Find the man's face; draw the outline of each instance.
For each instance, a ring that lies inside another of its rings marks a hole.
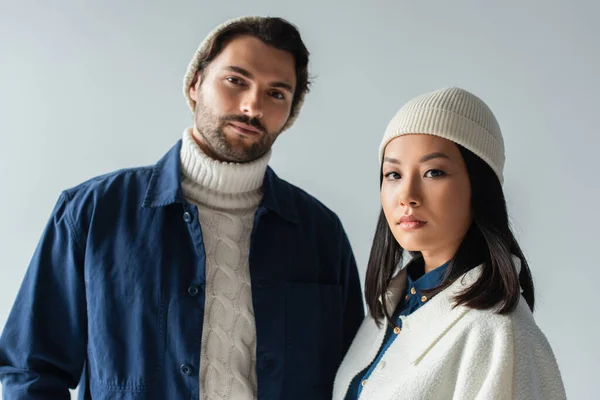
[[[196,103],[195,114],[194,137],[204,152],[214,159],[231,162],[250,162],[267,153],[280,133],[290,114],[293,96],[296,86],[295,59],[291,53],[274,48],[251,36],[238,36],[228,42],[219,55],[199,75],[197,81],[190,89],[190,96]]]

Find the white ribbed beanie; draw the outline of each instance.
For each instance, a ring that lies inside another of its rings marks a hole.
[[[270,17],[252,16],[244,16],[229,20],[221,24],[208,34],[206,38],[201,43],[194,54],[187,68],[183,81],[183,93],[193,114],[195,111],[196,103],[190,96],[189,89],[198,71],[201,56],[207,51],[209,46],[213,39],[231,25],[242,22],[259,22],[262,20],[267,19]],[[305,93],[303,93],[298,99],[296,106],[282,129],[282,132],[290,127],[294,123],[297,118],[304,101]]]
[[[505,158],[504,142],[498,122],[489,107],[479,98],[466,90],[454,87],[442,89],[416,97],[406,103],[394,116],[387,127],[379,149],[379,162],[382,163],[385,148],[390,141],[399,136],[410,134],[428,134],[438,136],[452,141],[466,148],[478,156],[492,168],[502,184]]]

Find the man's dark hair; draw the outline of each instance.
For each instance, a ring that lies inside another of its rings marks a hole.
[[[203,71],[220,53],[228,42],[233,38],[244,35],[252,36],[273,47],[291,53],[295,59],[296,86],[292,101],[289,119],[297,117],[299,102],[309,90],[310,84],[308,70],[309,52],[303,42],[297,28],[292,24],[281,18],[267,17],[265,18],[249,18],[234,22],[226,27],[208,41],[204,52],[200,54],[198,71]],[[195,77],[191,85],[193,86],[199,78]]]

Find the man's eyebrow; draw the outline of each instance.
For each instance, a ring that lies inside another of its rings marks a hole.
[[[253,79],[254,77],[250,72],[243,68],[235,66],[227,66],[225,69],[230,71],[238,73],[241,75],[250,79]]]

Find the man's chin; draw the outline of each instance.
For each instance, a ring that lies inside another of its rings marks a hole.
[[[222,154],[232,162],[248,162],[253,161],[259,158],[267,152],[246,143],[229,143],[229,145],[226,154]]]

